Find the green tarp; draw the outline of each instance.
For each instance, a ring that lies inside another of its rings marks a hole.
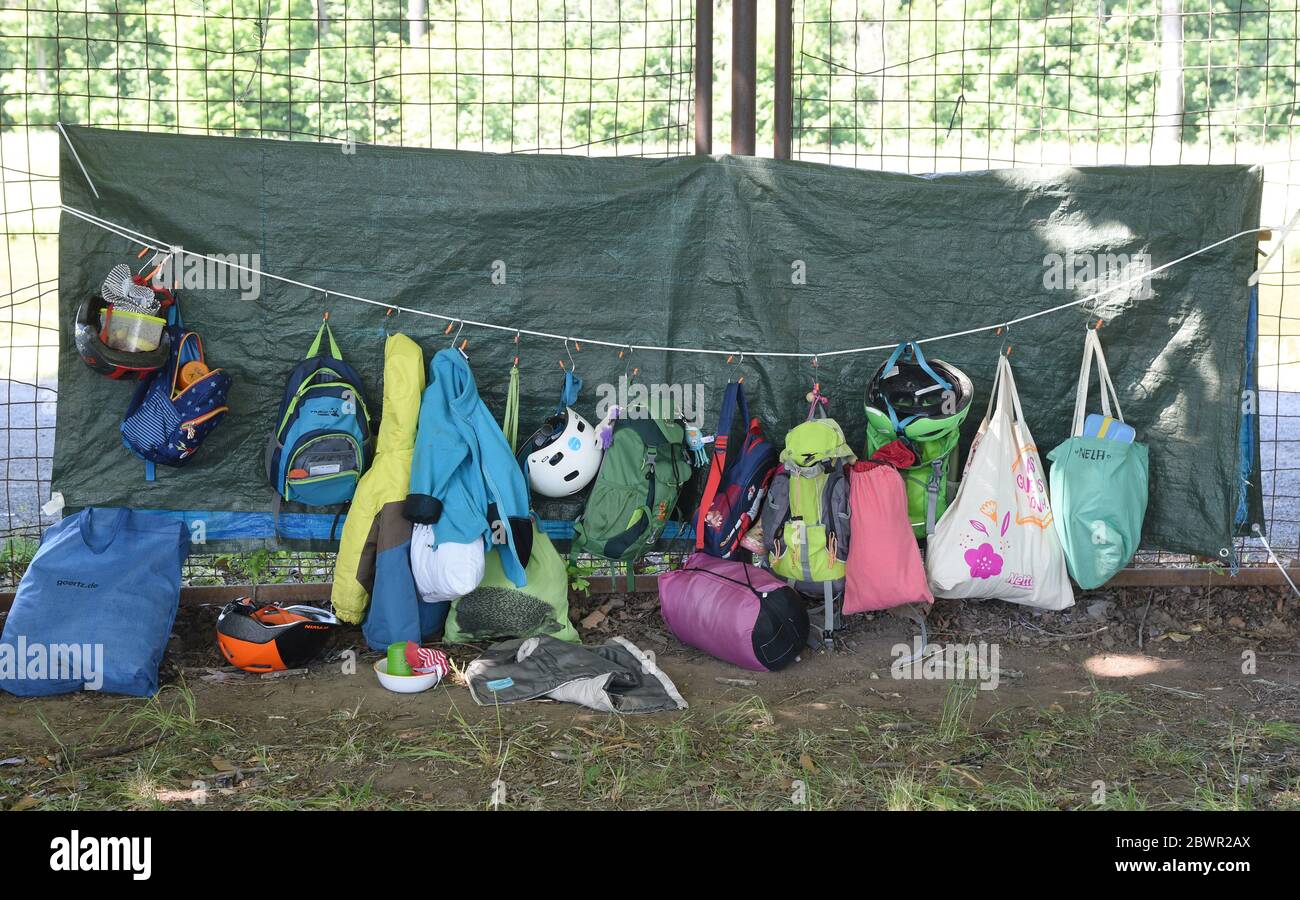
[[[809,360],[758,358],[755,351],[826,351],[927,337],[1004,321],[1086,295],[1087,289],[1053,282],[1054,253],[1075,269],[1081,254],[1147,255],[1154,267],[1259,223],[1262,171],[1242,166],[1004,170],[923,177],[747,158],[589,159],[152,134],[80,128],[67,129],[99,199],[65,145],[61,162],[63,203],[198,253],[256,255],[259,268],[286,278],[417,309],[565,335],[648,345],[723,348],[727,356],[634,351],[521,338],[523,436],[553,409],[570,352],[586,385],[580,408],[591,415],[600,387],[635,369],[634,383],[703,386],[709,428],[727,378],[743,373],[751,404],[777,439],[806,413],[805,394],[817,380],[856,449],[864,442],[863,387],[887,351]],[[76,357],[70,328],[77,304],[117,262],[133,261],[140,246],[64,212],[60,235],[61,349],[53,488],[71,505],[129,505],[166,509],[268,511],[273,496],[263,477],[262,451],[288,374],[327,310],[346,357],[360,370],[377,405],[385,327],[404,330],[431,353],[452,343],[443,323],[263,279],[257,297],[243,300],[237,287],[183,292],[185,320],[203,335],[210,362],[235,374],[231,413],[186,469],[161,471],[152,484],[118,438],[118,425],[132,388],[92,374]],[[1139,286],[1112,293],[1098,308],[1108,322],[1100,334],[1127,419],[1151,448],[1151,498],[1144,538],[1147,546],[1219,557],[1230,544],[1239,489],[1238,452],[1249,276],[1256,262],[1256,241],[1247,236],[1151,277],[1149,297]],[[966,369],[976,385],[976,426],[999,349],[1010,343],[1027,419],[1044,455],[1067,435],[1085,328],[1099,313],[1076,307],[993,332],[928,344],[926,351]],[[460,332],[485,401],[500,415],[515,334],[466,327]],[[1250,485],[1252,520],[1259,520],[1259,485]]]

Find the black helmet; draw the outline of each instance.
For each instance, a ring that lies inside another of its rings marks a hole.
[[[107,304],[101,295],[94,295],[84,300],[78,309],[75,322],[74,337],[79,355],[92,370],[111,379],[133,380],[142,378],[164,366],[169,358],[170,340],[166,329],[158,347],[153,350],[133,352],[119,350],[105,344],[100,337],[102,325],[101,318]],[[159,287],[154,290],[164,295],[164,305],[170,305],[172,298],[169,292]]]
[[[887,361],[878,368],[867,387],[866,402],[869,419],[872,412],[887,417],[896,432],[903,433],[907,425],[918,419],[960,424],[968,412],[973,396],[972,384],[968,376],[957,367],[937,359],[927,360],[916,342],[904,342],[897,347]]]

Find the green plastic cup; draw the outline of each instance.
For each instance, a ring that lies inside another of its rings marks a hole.
[[[406,642],[400,641],[389,645],[387,652],[387,673],[396,676],[411,676],[413,672],[406,658]]]

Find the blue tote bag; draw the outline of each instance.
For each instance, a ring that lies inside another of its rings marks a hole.
[[[86,689],[149,697],[158,690],[158,671],[171,631],[179,600],[182,564],[189,552],[189,535],[182,519],[136,513],[127,509],[88,508],[49,527],[19,586],[0,638],[0,688],[18,696],[44,696]]]

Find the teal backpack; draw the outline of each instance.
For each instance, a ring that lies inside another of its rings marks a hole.
[[[350,502],[368,459],[373,430],[359,374],[345,362],[326,319],[321,326],[304,360],[297,365],[289,377],[277,418],[277,425],[267,445],[266,466],[268,479],[276,494],[277,531],[280,502],[289,501],[312,506],[338,506]]]
[[[626,564],[630,591],[633,579],[631,563],[653,546],[677,504],[681,488],[692,476],[692,465],[687,451],[685,427],[679,419],[651,419],[646,408],[632,408],[613,423],[612,434],[582,514],[575,523],[571,556],[586,554]]]

